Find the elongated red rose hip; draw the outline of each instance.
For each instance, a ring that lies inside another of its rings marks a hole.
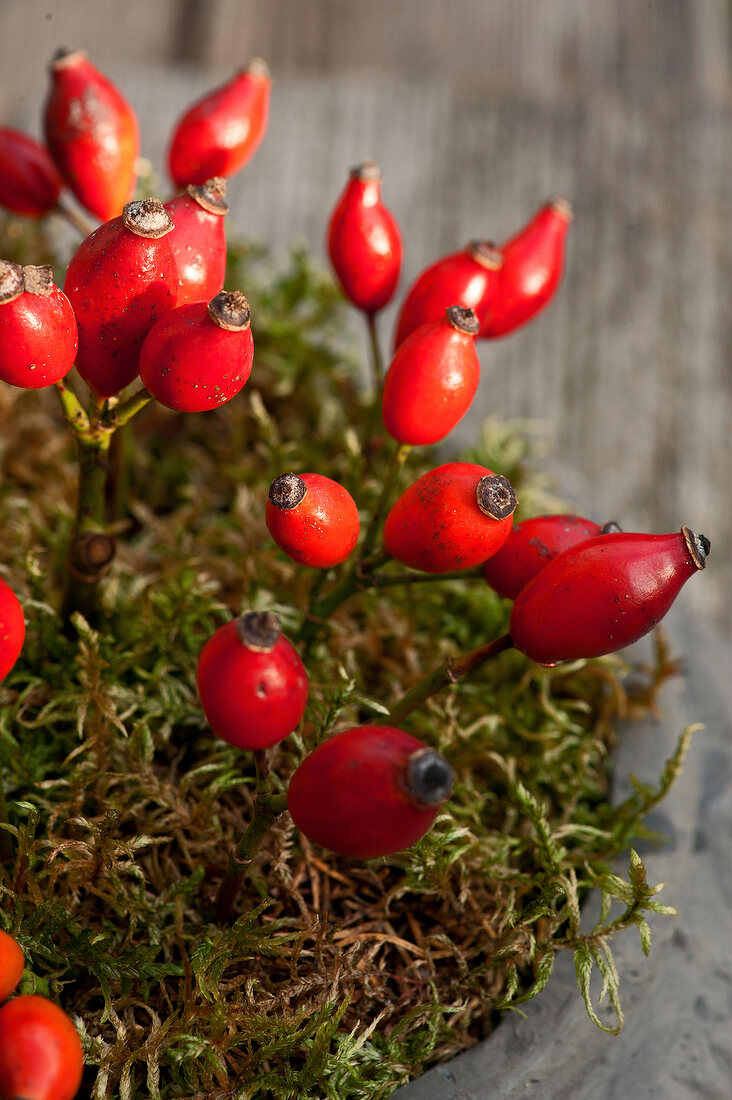
[[[704,566],[710,547],[708,539],[683,527],[680,532],[666,535],[651,535],[622,532],[597,536],[565,550],[534,577],[520,592],[513,606],[509,629],[513,645],[539,664],[553,664],[563,660],[594,657],[614,652],[634,642],[651,630],[666,614],[684,583]]]
[[[60,50],[51,62],[52,85],[46,102],[44,121],[47,144],[54,161],[64,180],[81,204],[104,221],[117,217],[133,194],[136,181],[136,164],[139,153],[139,135],[136,117],[131,107],[113,84],[89,61],[85,50]]]
[[[14,997],[0,1008],[0,1099],[5,1100],[72,1100],[81,1084],[83,1068],[83,1053],[79,1036],[70,1018],[52,1000],[36,995]]]
[[[70,302],[59,288],[54,285],[52,269],[49,265],[20,267],[6,261],[0,261],[0,380],[15,386],[32,389],[41,388],[57,382],[67,374],[74,364],[78,343],[77,324]]]
[[[270,612],[259,613],[250,611],[238,619],[219,628],[205,644],[199,658],[197,672],[198,693],[209,725],[219,737],[238,748],[250,750],[264,749],[284,739],[296,728],[302,718],[308,698],[308,678],[304,667],[294,647],[280,632],[278,617]]]
[[[358,726],[333,735],[307,756],[290,779],[288,794],[288,807],[294,822],[309,839],[337,853],[360,859],[367,859],[390,854],[411,846],[430,829],[442,803],[450,796],[454,776],[452,769],[443,757],[403,730],[388,726]]]
[[[271,82],[268,66],[257,57],[228,81],[206,94],[187,110],[176,125],[168,155],[169,174],[176,185],[202,184],[213,176],[230,177],[246,164],[257,150],[266,130],[268,120]]]
[[[384,424],[391,435],[399,442],[410,444],[433,444],[444,438],[452,430],[469,408],[477,389],[480,377],[480,363],[474,345],[480,326],[474,311],[453,305],[448,308],[441,319],[421,326],[399,347],[386,374],[382,403]]]
[[[449,306],[456,305],[471,309],[480,317],[495,291],[499,271],[503,261],[501,254],[492,242],[476,240],[471,242],[462,250],[442,258],[428,268],[419,276],[406,295],[398,319],[394,341],[395,350],[421,324],[440,319]]]
[[[81,243],[68,267],[64,288],[76,315],[79,333],[77,368],[81,376],[98,395],[106,397],[116,394],[139,374],[139,355],[143,340],[157,319],[174,308],[179,286],[178,268],[167,236],[173,229],[173,222],[160,201],[153,198],[126,204],[122,216],[105,223]]]
[[[15,594],[8,584],[0,578],[0,681],[4,678],[13,667],[22,649],[25,635],[25,621],[22,608]]]
[[[279,476],[271,483],[266,511],[267,526],[275,542],[289,557],[301,564],[317,568],[329,568],[346,560],[355,547],[359,536],[360,521],[357,506],[346,489],[332,479],[316,473],[288,473]]]
[[[358,308],[371,316],[382,308],[392,299],[398,282],[402,258],[401,236],[395,219],[381,201],[381,171],[372,161],[366,161],[351,170],[349,180],[334,209],[329,222],[327,245],[331,262],[345,295]]]
[[[165,315],[151,328],[144,341],[140,354],[140,373],[143,384],[158,401],[169,408],[182,411],[205,411],[216,408],[233,398],[247,382],[252,368],[254,349],[248,301],[242,292],[221,292],[208,303],[196,302],[182,306]]]
[[[46,148],[25,133],[6,127],[0,127],[0,205],[15,213],[31,217],[42,217],[56,206],[62,185],[61,178]]]
[[[620,531],[616,524],[609,524],[604,527],[580,516],[568,514],[535,516],[514,525],[502,547],[484,565],[484,575],[487,582],[500,596],[514,599],[525,585],[555,557],[569,547],[610,529]]]
[[[457,462],[446,464],[426,473],[404,492],[390,510],[384,525],[384,544],[387,552],[404,564],[423,571],[436,573],[469,568],[483,562],[498,550],[508,536],[517,501],[509,480],[478,464]]]
[[[226,200],[226,180],[216,176],[201,185],[189,185],[185,193],[164,204],[173,221],[174,227],[169,239],[178,267],[180,282],[176,304],[178,306],[194,302],[208,302],[223,289],[227,259],[224,218],[228,211]]]
[[[541,208],[521,231],[499,249],[503,261],[494,291],[490,298],[481,308],[481,337],[493,338],[505,335],[533,318],[552,298],[560,282],[563,270],[565,242],[572,215],[570,204],[564,198],[557,198]]]

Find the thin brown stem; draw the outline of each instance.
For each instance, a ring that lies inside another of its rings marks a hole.
[[[399,585],[408,585],[420,583],[431,583],[453,580],[471,580],[482,579],[484,575],[482,567],[472,569],[458,570],[441,573],[422,573],[418,572],[400,573],[373,573],[364,583],[364,587],[384,588]]]
[[[60,199],[54,209],[61,216],[79,232],[84,239],[95,230],[96,226],[81,216],[72,208],[68,206]]]
[[[371,358],[374,381],[378,396],[383,388],[384,374],[384,364],[380,346],[376,324],[375,314],[367,314],[367,325],[368,329],[371,353]]]

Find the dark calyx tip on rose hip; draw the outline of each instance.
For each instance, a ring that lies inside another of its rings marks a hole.
[[[685,540],[687,547],[697,569],[701,569],[705,568],[706,561],[711,549],[711,544],[709,539],[702,534],[697,534],[693,532],[687,527],[683,526],[681,530]]]
[[[18,265],[10,261],[0,260],[0,304],[6,304],[12,301],[21,295],[24,290],[24,280],[23,269]]]
[[[381,179],[381,170],[378,164],[368,159],[352,167],[349,172],[350,179],[359,180],[377,180]]]
[[[247,74],[257,76],[262,78],[271,79],[271,71],[266,61],[259,57],[253,57],[248,63],[243,72]]]
[[[443,757],[432,748],[418,749],[407,760],[406,787],[409,797],[417,804],[424,807],[434,807],[444,802],[451,794],[455,777],[453,769]]]
[[[613,533],[618,533],[622,532],[622,527],[615,521],[609,521],[601,527],[600,532],[603,535]]]
[[[88,57],[87,51],[81,48],[60,47],[56,50],[51,59],[51,70],[57,70],[85,59]]]
[[[263,612],[247,611],[236,621],[236,628],[240,639],[247,648],[259,652],[270,652],[275,646],[280,636],[280,620],[274,612]]]
[[[271,504],[279,509],[288,510],[294,509],[303,499],[307,490],[305,482],[293,472],[279,475],[271,484],[269,492],[269,499]]]
[[[46,264],[44,265],[26,265],[23,269],[23,275],[25,291],[32,294],[46,296],[52,293],[53,285],[53,270],[51,265]]]
[[[573,213],[572,206],[569,200],[564,196],[559,195],[552,198],[549,203],[552,209],[563,217],[569,222],[573,219]]]
[[[228,331],[242,331],[250,326],[250,307],[247,299],[241,291],[222,291],[207,304],[207,311],[209,316],[219,327]]]
[[[229,208],[225,198],[227,189],[226,179],[222,177],[212,177],[200,185],[190,184],[187,188],[188,193],[205,211],[218,215],[224,215],[228,212]]]
[[[485,240],[473,240],[468,243],[467,249],[472,259],[484,267],[490,270],[499,270],[503,263],[503,257],[494,242]]]
[[[454,329],[463,333],[474,336],[478,335],[480,328],[480,323],[475,313],[472,309],[459,306],[451,306],[446,309],[447,320]]]
[[[493,474],[483,476],[479,481],[476,487],[476,499],[479,509],[490,518],[497,520],[502,520],[513,514],[518,502],[512,486],[508,479],[502,475]]]
[[[151,239],[157,239],[163,237],[173,229],[173,222],[161,201],[155,198],[149,198],[142,200],[137,200],[126,204],[123,209],[123,223],[126,228],[140,237]]]

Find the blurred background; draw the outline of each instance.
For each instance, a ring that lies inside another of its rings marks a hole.
[[[506,240],[549,195],[565,194],[575,207],[565,280],[555,301],[539,318],[507,339],[480,343],[483,377],[477,401],[457,433],[457,445],[470,445],[486,416],[538,421],[558,490],[573,508],[599,521],[617,519],[627,530],[672,531],[684,523],[712,538],[713,551],[704,583],[690,584],[675,615],[697,612],[728,631],[732,623],[732,577],[730,300],[732,199],[731,16],[728,0],[385,0],[95,0],[3,0],[0,4],[0,122],[40,136],[47,63],[58,46],[85,47],[96,65],[117,84],[139,114],[143,153],[160,177],[160,197],[169,196],[163,158],[172,124],[190,103],[256,55],[266,58],[275,78],[269,131],[255,159],[230,183],[229,233],[267,243],[279,254],[304,238],[324,265],[323,237],[329,213],[352,164],[369,157],[382,165],[384,201],[398,219],[406,246],[402,289],[430,262],[476,238]],[[396,305],[382,317],[383,341],[390,341]],[[362,340],[360,318],[353,316],[354,333]]]

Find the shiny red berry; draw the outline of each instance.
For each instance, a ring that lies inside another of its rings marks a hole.
[[[451,793],[454,776],[452,769],[443,757],[403,730],[388,726],[358,726],[333,735],[307,756],[290,779],[288,794],[288,808],[297,827],[311,840],[337,853],[359,859],[366,859],[387,855],[411,846],[429,830],[441,806]]]
[[[25,966],[25,959],[23,951],[19,944],[11,935],[0,929],[0,1002],[5,1001],[15,989],[19,983]]]
[[[56,207],[62,184],[59,174],[46,148],[25,133],[6,127],[0,127],[0,205],[13,212],[24,216],[41,217]]]
[[[275,542],[293,560],[304,565],[317,568],[327,568],[340,564],[351,554],[358,540],[360,523],[358,509],[350,494],[341,485],[327,477],[316,473],[293,474],[288,473],[279,476],[271,483],[266,511],[266,524]]]
[[[107,221],[121,214],[123,206],[131,197],[135,189],[139,139],[137,120],[131,107],[113,84],[91,64],[84,50],[60,50],[51,63],[52,85],[45,106],[45,134],[50,153],[65,182],[82,205],[102,220]]]
[[[395,350],[417,328],[427,322],[439,320],[450,305],[457,305],[471,309],[480,317],[494,294],[502,261],[502,255],[491,242],[475,240],[469,243],[465,249],[442,258],[428,268],[420,275],[407,293],[399,315],[394,340]]]
[[[25,621],[23,611],[19,601],[8,584],[0,578],[0,681],[4,678],[14,666],[22,649],[25,635]]]
[[[0,1009],[0,1100],[72,1100],[80,1086],[83,1070],[83,1053],[79,1036],[71,1020],[52,1000],[36,995],[26,995],[7,1001]]]
[[[222,291],[208,303],[198,302],[182,306],[160,318],[146,336],[140,354],[140,373],[143,384],[158,401],[169,408],[182,411],[205,411],[216,408],[233,398],[247,382],[252,369],[254,349],[248,301],[243,293]]]
[[[475,338],[479,330],[477,318],[472,310],[451,305],[440,319],[420,326],[397,350],[385,378],[382,407],[384,423],[389,433],[399,442],[409,444],[434,444],[449,434],[471,405],[480,380],[480,364],[475,347]]]
[[[651,535],[622,532],[597,536],[567,549],[547,565],[521,590],[513,606],[509,629],[513,645],[539,664],[551,665],[563,660],[594,657],[614,652],[634,642],[651,630],[666,614],[686,580],[703,567],[710,548],[709,540],[683,527],[680,532],[666,535]]]
[[[203,647],[198,661],[197,678],[199,696],[209,725],[219,737],[240,749],[259,750],[273,745],[288,736],[298,725],[304,712],[308,695],[308,677],[294,646],[280,633],[278,617],[274,614],[249,611],[240,618],[219,628]]]
[[[187,110],[176,125],[168,155],[169,173],[175,184],[181,188],[189,184],[202,184],[213,176],[230,177],[240,170],[253,156],[262,140],[267,127],[271,85],[271,78],[267,64],[258,57],[228,81],[205,95]]]
[[[169,238],[179,271],[180,281],[176,305],[179,306],[193,302],[208,302],[223,289],[227,259],[224,218],[228,211],[226,200],[226,181],[221,177],[215,177],[200,185],[189,185],[185,193],[169,201],[165,206],[175,226]]]
[[[77,324],[71,304],[61,290],[54,285],[52,269],[49,265],[20,267],[6,261],[0,261],[0,380],[15,386],[32,389],[41,388],[57,382],[69,372],[74,364],[78,345]]]
[[[381,174],[377,164],[366,161],[351,170],[349,180],[334,209],[329,222],[327,246],[331,262],[344,293],[355,306],[371,316],[387,305],[395,292],[399,277],[402,258],[401,236],[396,221],[381,201]]]
[[[384,544],[387,552],[404,564],[423,571],[435,573],[469,568],[483,562],[498,550],[508,536],[517,499],[508,480],[477,464],[456,462],[446,464],[426,473],[407,489],[391,508],[384,525]]]
[[[564,199],[557,199],[543,206],[522,230],[499,248],[503,261],[493,294],[481,308],[481,337],[493,338],[505,335],[532,319],[550,300],[558,287],[563,272],[565,241],[572,215],[570,204]]]
[[[567,548],[610,529],[619,530],[616,524],[607,524],[604,528],[590,520],[570,514],[536,516],[514,525],[502,547],[484,565],[484,575],[487,583],[501,596],[514,600],[525,585],[556,556]]]
[[[127,204],[122,216],[105,223],[83,241],[70,261],[64,288],[76,315],[79,332],[79,347],[76,366],[81,376],[99,396],[113,396],[135,379],[139,371],[139,355],[143,340],[156,320],[174,307],[179,285],[178,267],[167,235],[174,229],[170,217],[158,199],[148,199]]]

